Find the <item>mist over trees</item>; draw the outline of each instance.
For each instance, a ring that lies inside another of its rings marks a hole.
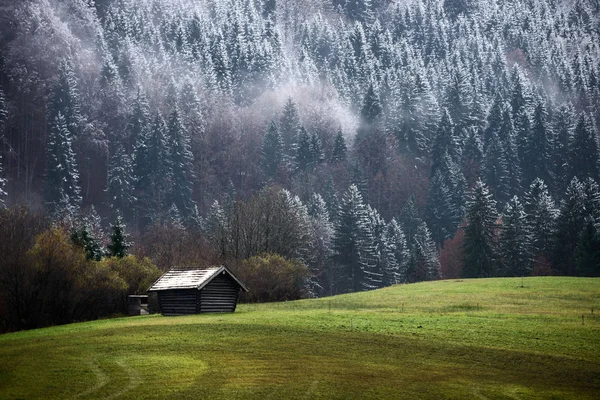
[[[108,232],[122,222],[130,232],[133,253],[150,257],[163,270],[174,264],[231,263],[260,275],[258,268],[272,269],[279,256],[306,266],[301,289],[285,293],[325,295],[442,277],[547,274],[600,275],[600,225],[598,132],[600,117],[600,6],[594,0],[475,1],[435,0],[382,1],[194,0],[29,0],[16,2],[1,0],[0,37],[0,207],[24,204],[71,228],[93,208],[101,228]],[[85,248],[92,259],[94,248]]]

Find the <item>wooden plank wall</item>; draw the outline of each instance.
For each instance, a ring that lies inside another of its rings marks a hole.
[[[177,315],[194,314],[198,312],[198,302],[199,298],[197,289],[187,289],[183,290],[166,290],[158,292],[158,299],[161,312],[164,315]]]
[[[233,280],[228,274],[220,274],[216,277],[200,291],[200,313],[206,313],[213,312],[217,313],[222,312],[234,312],[236,307],[239,289],[238,285]]]

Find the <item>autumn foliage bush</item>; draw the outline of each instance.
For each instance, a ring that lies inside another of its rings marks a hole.
[[[249,289],[249,292],[245,294],[243,300],[249,302],[265,302],[295,300],[306,296],[304,282],[309,276],[307,266],[296,260],[289,260],[277,254],[268,253],[252,257],[241,262],[234,268],[236,274],[246,285]]]
[[[142,293],[160,275],[160,271],[147,258],[139,259],[133,256],[121,258],[105,258],[100,261],[88,260],[83,247],[75,245],[64,229],[49,226],[45,218],[24,208],[0,210],[0,286],[0,331],[7,331],[32,328],[100,318],[125,311],[127,294]]]

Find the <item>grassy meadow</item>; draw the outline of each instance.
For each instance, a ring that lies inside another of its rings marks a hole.
[[[0,335],[0,399],[413,399],[597,399],[600,391],[600,279],[537,277],[524,279],[516,278],[441,281],[396,286],[375,291],[302,301],[239,306],[235,314],[198,315],[178,317],[149,316],[103,320]]]

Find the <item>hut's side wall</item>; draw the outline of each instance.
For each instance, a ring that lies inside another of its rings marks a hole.
[[[200,313],[221,312],[235,312],[239,290],[238,286],[228,274],[220,274],[216,277],[202,289],[200,291]]]
[[[166,290],[158,292],[158,299],[161,312],[164,315],[175,315],[194,314],[198,312],[198,291],[195,289],[186,289],[184,290]]]

